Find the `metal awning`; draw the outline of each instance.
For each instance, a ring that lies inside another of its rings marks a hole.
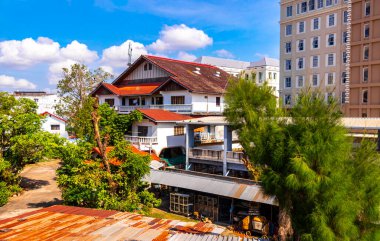
[[[146,178],[148,182],[155,184],[159,184],[168,186],[181,188],[228,197],[242,200],[274,205],[278,205],[277,199],[273,196],[265,195],[262,188],[259,184],[251,183],[253,184],[237,182],[232,181],[235,178],[222,178],[208,177],[202,174],[198,175],[192,172],[178,172],[155,170],[151,170],[149,177]]]

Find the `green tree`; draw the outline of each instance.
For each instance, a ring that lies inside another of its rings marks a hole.
[[[268,194],[277,196],[280,207],[280,231],[283,238],[288,235],[300,240],[363,240],[367,237],[378,237],[379,227],[375,224],[379,222],[380,194],[378,183],[380,159],[374,148],[364,144],[357,150],[352,150],[352,141],[346,136],[347,132],[341,124],[341,114],[337,103],[333,98],[326,102],[323,94],[306,91],[300,94],[293,108],[286,114],[276,106],[276,100],[268,86],[259,87],[250,81],[240,80],[231,84],[227,92],[226,98],[227,106],[225,112],[227,119],[238,132],[240,141],[245,151],[253,165],[260,166],[262,172],[260,176],[263,187]],[[369,178],[358,178],[363,175]],[[358,168],[352,164],[363,166]]]
[[[93,71],[89,70],[84,64],[73,64],[70,69],[66,68],[63,68],[63,77],[57,84],[58,95],[60,98],[59,102],[55,107],[58,115],[67,119],[70,130],[74,132],[79,138],[86,138],[91,141],[93,135],[93,130],[91,122],[91,116],[94,99],[88,94],[95,89],[98,84],[113,76],[99,68]]]

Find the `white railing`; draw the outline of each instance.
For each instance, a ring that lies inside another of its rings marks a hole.
[[[140,108],[149,108],[149,106],[116,106],[118,107],[114,107],[120,112],[124,112],[128,113],[135,110],[135,109]]]
[[[153,109],[162,109],[167,110],[173,112],[190,113],[192,112],[192,104],[176,104],[178,105],[172,104],[174,105],[171,104],[167,105],[151,105],[150,108]]]
[[[196,148],[190,148],[189,151],[189,157],[191,158],[208,160],[221,161],[222,163],[224,156],[224,150],[212,150]],[[244,153],[240,152],[227,151],[227,161],[234,162],[242,163],[241,159],[243,158],[243,154]]]
[[[157,137],[149,137],[133,136],[127,136],[129,135],[125,136],[125,139],[133,144],[148,144],[146,145],[156,144],[157,142]]]

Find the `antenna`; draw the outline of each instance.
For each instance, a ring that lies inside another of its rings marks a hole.
[[[131,66],[132,62],[132,50],[131,41],[129,42],[128,53],[128,65],[127,63],[128,67]]]

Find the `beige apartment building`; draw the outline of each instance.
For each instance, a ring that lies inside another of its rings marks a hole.
[[[351,16],[352,20],[351,24],[352,28],[351,41],[351,62],[349,102],[345,111],[347,116],[354,117],[380,117],[380,0],[352,0]]]
[[[349,19],[348,8],[348,1],[342,0],[281,0],[281,19],[280,24],[281,28],[280,49],[280,96],[285,107],[290,107],[294,104],[299,92],[304,88],[310,87],[311,88],[320,89],[325,95],[327,100],[329,96],[336,97],[342,103],[346,103],[346,97],[347,67],[347,54],[346,50],[349,37],[347,32]]]

